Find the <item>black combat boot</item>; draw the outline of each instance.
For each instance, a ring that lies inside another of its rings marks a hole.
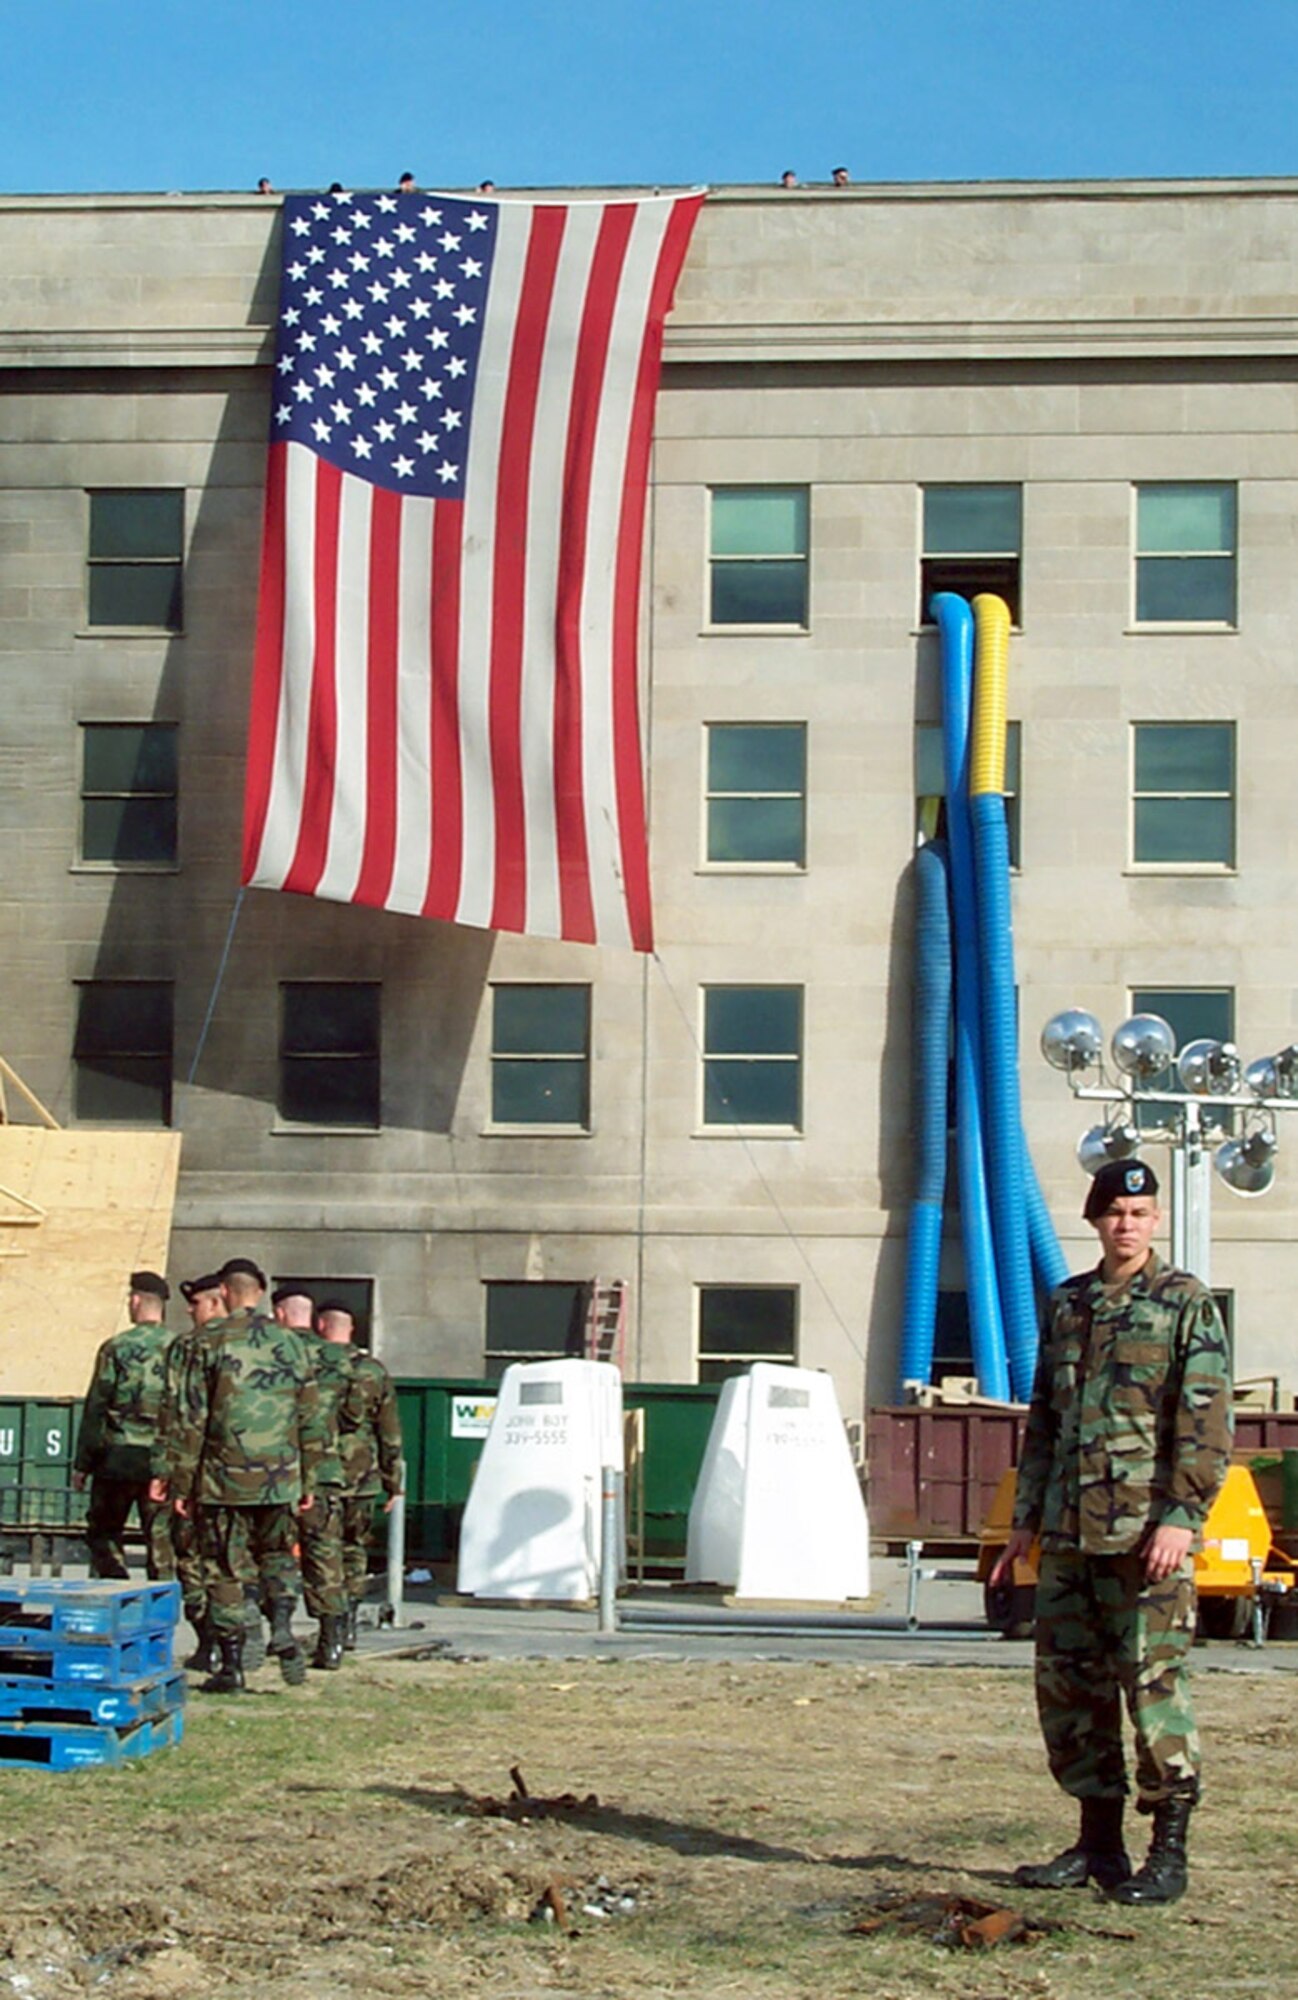
[[[287,1595],[274,1598],[272,1610],[272,1628],[267,1650],[278,1658],[282,1677],[288,1685],[299,1686],[305,1681],[307,1669],[305,1653],[293,1635],[291,1624],[295,1600]]]
[[[1187,1837],[1189,1818],[1196,1802],[1193,1796],[1181,1795],[1155,1804],[1153,1808],[1153,1832],[1149,1851],[1143,1866],[1112,1891],[1114,1900],[1127,1905],[1154,1905],[1171,1903],[1182,1897],[1187,1885]]]
[[[218,1672],[221,1658],[218,1635],[209,1614],[195,1614],[191,1621],[197,1634],[197,1643],[193,1651],[182,1663],[186,1669],[212,1675]]]
[[[1045,1863],[1020,1865],[1012,1878],[1018,1886],[1033,1888],[1081,1888],[1090,1880],[1106,1891],[1119,1890],[1131,1875],[1131,1865],[1122,1838],[1124,1799],[1083,1798],[1080,1802],[1081,1825],[1077,1843]]]
[[[351,1651],[357,1648],[360,1599],[350,1598],[344,1622],[343,1645],[345,1650]]]
[[[245,1686],[242,1658],[243,1652],[243,1634],[222,1632],[217,1635],[220,1663],[215,1672],[200,1685],[200,1692],[211,1694],[231,1694],[243,1691]]]
[[[341,1615],[321,1614],[317,1643],[310,1664],[313,1668],[328,1671],[340,1670],[343,1662],[344,1646],[345,1617]]]
[[[255,1672],[264,1664],[267,1654],[267,1649],[262,1614],[255,1589],[244,1587],[244,1664],[246,1672]]]

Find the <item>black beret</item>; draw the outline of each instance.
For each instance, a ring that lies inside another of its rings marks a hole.
[[[332,1312],[339,1312],[355,1319],[355,1315],[352,1308],[342,1299],[335,1297],[330,1297],[320,1302],[316,1309],[319,1316]]]
[[[224,1263],[218,1274],[219,1280],[224,1281],[237,1276],[244,1276],[254,1279],[260,1288],[264,1289],[267,1281],[265,1275],[253,1261],[243,1258],[231,1258]]]
[[[191,1303],[198,1295],[218,1291],[222,1282],[218,1273],[209,1273],[192,1279],[181,1281],[179,1289],[186,1302]]]
[[[300,1283],[281,1284],[271,1293],[270,1302],[272,1306],[278,1305],[291,1298],[304,1298],[314,1304],[312,1294]]]
[[[165,1303],[170,1298],[170,1288],[165,1278],[154,1272],[146,1270],[132,1272],[129,1279],[129,1292],[134,1293],[155,1295]]]
[[[1116,1199],[1126,1197],[1148,1196],[1156,1199],[1159,1191],[1158,1179],[1152,1168],[1140,1160],[1130,1159],[1105,1163],[1094,1176],[1084,1204],[1083,1218],[1092,1222],[1105,1213]]]

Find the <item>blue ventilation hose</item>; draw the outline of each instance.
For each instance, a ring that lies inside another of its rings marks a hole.
[[[914,857],[915,913],[915,980],[913,1006],[913,1083],[911,1123],[915,1168],[915,1184],[909,1224],[900,1360],[900,1384],[931,1381],[946,1174],[948,1066],[952,979],[951,935],[947,852],[944,842],[933,841],[920,848]]]
[[[941,592],[933,596],[930,607],[940,636],[944,767],[952,892],[955,977],[954,1004],[957,1135],[962,1232],[973,1357],[980,1390],[991,1399],[1008,1400],[1009,1378],[984,1167],[984,1140],[980,1069],[981,1009],[974,869],[967,777],[972,691],[973,615],[968,602],[953,593]]]
[[[1025,1186],[1025,1162],[1019,1085],[1017,1000],[1014,975],[1008,841],[1004,800],[1000,793],[982,792],[971,797],[981,988],[987,1177],[997,1272],[1012,1393],[1022,1401],[1030,1397],[1036,1364],[1038,1321],[1032,1274]]]

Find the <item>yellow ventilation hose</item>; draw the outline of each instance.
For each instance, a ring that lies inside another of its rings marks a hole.
[[[968,768],[970,795],[1005,792],[1006,722],[1010,613],[1001,597],[983,592],[971,601],[975,627],[975,656],[972,725]]]

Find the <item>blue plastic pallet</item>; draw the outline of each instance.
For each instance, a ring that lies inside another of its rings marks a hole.
[[[141,1720],[156,1720],[182,1707],[186,1698],[186,1676],[180,1671],[163,1674],[119,1688],[54,1682],[19,1676],[0,1676],[0,1722],[44,1722],[125,1728]]]
[[[21,1678],[63,1684],[97,1685],[121,1689],[170,1669],[175,1631],[171,1626],[118,1641],[62,1637],[38,1628],[0,1627],[0,1679]]]
[[[57,1580],[0,1585],[0,1648],[6,1646],[11,1629],[42,1631],[51,1635],[118,1641],[179,1622],[181,1598],[178,1582],[137,1585],[94,1579],[86,1580]]]
[[[179,1743],[183,1737],[183,1713],[177,1710],[153,1720],[142,1720],[122,1732],[111,1727],[44,1723],[0,1722],[0,1767],[39,1768],[62,1771],[92,1767],[114,1767]]]

